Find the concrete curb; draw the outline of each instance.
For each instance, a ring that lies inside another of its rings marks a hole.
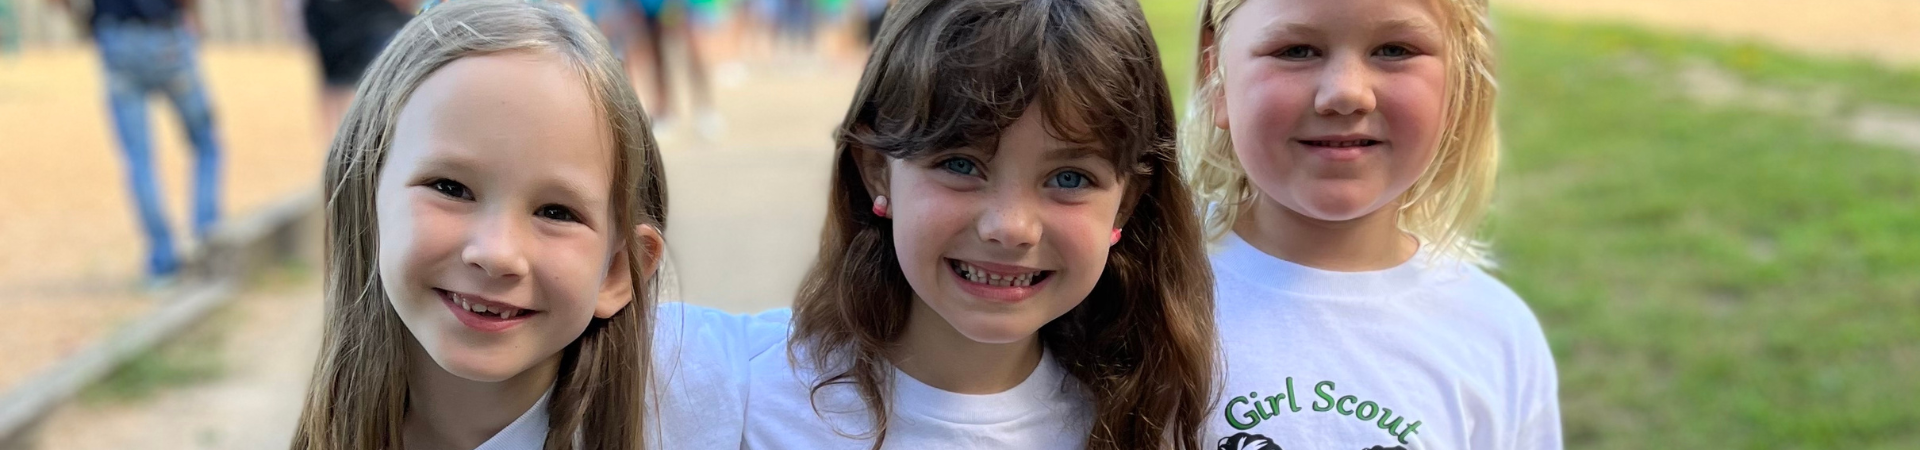
[[[284,198],[251,215],[222,224],[209,238],[204,256],[187,274],[192,280],[175,293],[159,300],[154,312],[137,321],[133,321],[106,338],[73,354],[0,396],[0,450],[34,449],[37,428],[45,416],[89,385],[105,377],[129,359],[166,342],[228,303],[257,270],[310,252],[307,238],[318,234],[320,198],[319,191],[310,189]]]

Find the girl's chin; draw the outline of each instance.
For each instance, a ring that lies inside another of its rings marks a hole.
[[[447,373],[466,380],[489,383],[505,381],[518,375],[525,369],[502,359],[499,355],[481,349],[461,347],[463,348],[444,348],[432,356],[434,363]]]
[[[983,344],[1010,344],[1020,342],[1029,338],[1038,332],[1039,326],[1025,326],[1017,319],[1009,317],[969,317],[960,319],[966,322],[956,322],[949,319],[949,324],[953,326],[961,335],[972,341]]]
[[[1302,189],[1306,194],[1294,198],[1293,205],[1287,205],[1288,209],[1298,214],[1317,220],[1331,222],[1343,222],[1367,216],[1379,210],[1391,198],[1384,198],[1384,193],[1371,189],[1357,189],[1352,186],[1310,186]]]

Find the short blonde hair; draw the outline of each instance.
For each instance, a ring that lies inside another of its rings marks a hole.
[[[1491,200],[1499,158],[1495,110],[1496,86],[1493,45],[1486,0],[1433,0],[1441,8],[1447,53],[1446,112],[1437,154],[1431,164],[1398,200],[1397,225],[1435,250],[1434,255],[1452,257],[1483,266],[1491,264],[1485,243],[1475,237]],[[1228,132],[1215,126],[1214,108],[1223,88],[1215,54],[1218,38],[1227,34],[1226,20],[1246,0],[1206,0],[1202,5],[1198,75],[1182,130],[1183,166],[1204,211],[1207,240],[1217,241],[1228,233],[1258,194],[1237,158]]]
[[[630,230],[643,223],[662,229],[666,219],[666,191],[660,156],[635,93],[603,37],[585,18],[559,3],[506,0],[464,0],[435,5],[403,27],[367,71],[329,149],[324,174],[326,232],[325,279],[325,323],[320,354],[291,447],[296,450],[398,449],[407,405],[407,330],[394,311],[379,277],[375,193],[399,115],[415,89],[444,65],[464,57],[514,51],[538,51],[559,54],[590,92],[596,111],[614,136],[613,179],[609,188],[615,230],[634,284],[632,302],[607,319],[593,318],[581,335],[561,352],[560,367],[548,405],[549,425],[544,448],[643,449],[644,408],[649,371],[653,293],[637,257],[647,251]]]

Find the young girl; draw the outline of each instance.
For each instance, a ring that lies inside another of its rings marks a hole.
[[[1561,447],[1553,361],[1538,322],[1520,298],[1479,268],[1486,260],[1473,234],[1489,201],[1497,157],[1493,112],[1495,88],[1485,0],[1210,0],[1203,16],[1201,80],[1187,121],[1190,178],[1205,205],[1219,304],[1217,315],[1228,369],[1208,434],[1220,448],[1275,448],[1548,449]]]
[[[745,323],[708,310],[663,309],[661,340],[677,367],[650,360],[652,276],[660,259],[666,196],[658,153],[624,71],[588,22],[558,4],[507,0],[469,0],[436,5],[405,26],[368,72],[329,152],[325,173],[328,243],[324,345],[292,449],[641,449],[650,425],[663,425],[672,448],[738,447],[744,377],[746,353],[740,348]],[[654,366],[681,385],[649,399],[647,381]],[[643,422],[650,399],[665,418]]]
[[[746,448],[866,449],[870,448],[1197,449],[1215,362],[1208,277],[1189,195],[1179,177],[1171,104],[1155,47],[1138,4],[1125,0],[922,0],[900,2],[888,13],[848,114],[837,133],[838,151],[821,251],[796,299],[789,355],[763,354],[752,361]]]

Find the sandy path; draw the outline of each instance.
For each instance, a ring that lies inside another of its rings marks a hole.
[[[1920,66],[1920,15],[1920,1],[1905,0],[1493,0],[1495,8],[1511,8],[1573,18],[1619,20],[1642,23],[1667,31],[1704,34],[1724,38],[1757,40],[1813,54],[1860,56],[1898,65]]]
[[[12,349],[0,361],[0,390],[6,389],[152,307],[150,296],[138,289],[146,245],[138,230],[118,148],[111,135],[97,59],[90,47],[35,49],[0,61],[0,212],[0,305],[17,314],[16,326],[0,327],[0,344]],[[213,46],[203,53],[203,74],[214,98],[217,125],[226,156],[223,199],[226,216],[234,217],[317,182],[322,151],[318,133],[312,129],[312,77],[308,59],[298,48]],[[189,151],[177,121],[166,102],[155,101],[150,114],[158,166],[177,235],[185,236]]]
[[[291,427],[297,420],[307,378],[319,348],[321,300],[317,292],[318,279],[309,274],[298,281],[244,293],[218,316],[226,332],[217,349],[225,369],[216,380],[168,391],[146,400],[129,403],[97,405],[75,403],[64,406],[48,418],[42,430],[41,449],[251,449],[284,448],[291,441]]]

